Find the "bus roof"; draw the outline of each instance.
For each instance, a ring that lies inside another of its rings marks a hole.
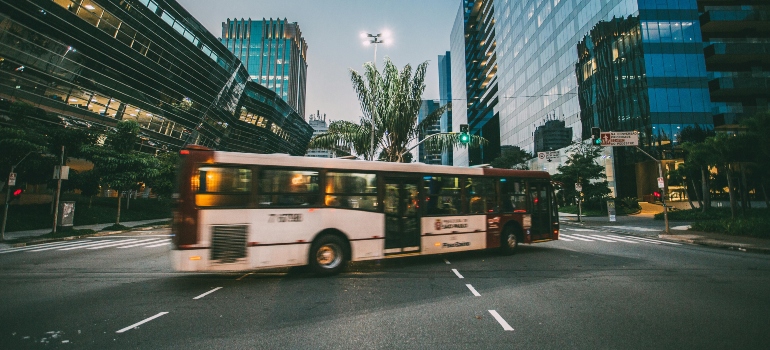
[[[213,159],[215,163],[240,164],[267,165],[285,167],[298,167],[366,171],[388,171],[397,172],[457,175],[486,176],[537,178],[550,179],[549,173],[542,171],[519,170],[488,168],[475,168],[438,165],[431,165],[420,163],[400,163],[356,160],[333,158],[321,158],[294,156],[283,154],[265,154],[213,151]],[[202,151],[199,149],[190,149],[194,151]]]

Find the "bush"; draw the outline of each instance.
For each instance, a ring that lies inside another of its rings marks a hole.
[[[618,207],[623,208],[629,209],[630,210],[637,211],[641,210],[641,207],[637,198],[633,197],[627,197],[620,199],[617,203]]]
[[[721,233],[731,235],[756,237],[761,238],[770,238],[770,231],[766,230],[770,223],[770,218],[764,217],[742,217],[744,218],[728,219],[708,220],[698,221],[692,224],[692,230],[699,231]]]

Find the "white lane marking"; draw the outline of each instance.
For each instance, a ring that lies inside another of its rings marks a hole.
[[[574,228],[566,228],[565,230],[580,232],[597,232],[597,231],[592,229]]]
[[[135,239],[126,239],[128,240],[123,240],[118,242],[114,242],[109,244],[101,245],[93,247],[85,248],[91,250],[96,249],[100,249],[105,248],[118,246],[127,244],[138,243],[134,241],[138,241]]]
[[[678,226],[670,227],[671,230],[688,230],[692,227],[689,225],[682,225]]]
[[[576,238],[582,237],[588,239],[595,239],[601,241],[615,243],[617,242],[609,239],[593,236],[589,236],[578,234],[574,234],[573,237]]]
[[[249,272],[251,273],[247,273],[240,277],[235,280],[238,281],[239,281],[250,275],[254,274],[254,272]]]
[[[662,230],[658,229],[653,229],[640,227],[626,226],[606,226],[606,227],[618,229],[623,230],[629,230],[647,232],[659,232]]]
[[[160,312],[160,313],[141,321],[124,328],[117,331],[115,332],[118,333],[122,333],[126,331],[139,326],[152,320],[162,316],[166,314],[168,314],[168,312]]]
[[[464,277],[459,273],[457,269],[452,269],[452,271],[456,274],[458,278],[463,279]]]
[[[626,242],[627,243],[637,244],[640,242],[628,240],[614,236],[613,236],[610,238],[616,241]],[[591,236],[595,236],[600,237],[596,235],[591,235]],[[608,237],[609,235],[605,236],[603,237]]]
[[[82,241],[78,241],[76,242],[69,242],[69,243],[55,246],[51,246],[44,248],[31,250],[28,252],[38,252],[52,250],[75,246],[91,244],[94,242]]]
[[[590,242],[594,240],[588,239],[587,239],[571,235],[562,234],[561,236],[564,236],[568,238],[569,239],[575,239],[583,241],[587,241]]]
[[[658,245],[662,244],[654,241],[636,240],[640,242],[655,244]],[[615,239],[622,238],[614,235],[608,235],[606,236],[611,237]],[[630,239],[634,239],[636,238],[629,236],[624,237]]]
[[[473,295],[479,297],[480,295],[474,288],[471,284],[466,284],[467,288],[471,291]]]
[[[561,240],[569,242],[575,241],[574,240],[562,237],[564,236],[564,234],[560,234],[558,240]]]
[[[447,264],[452,264],[446,259],[444,259],[444,262]]]
[[[146,246],[143,248],[151,248],[158,247],[170,244],[170,240],[168,240],[162,243],[151,245]]]
[[[6,250],[0,251],[0,254],[20,251],[24,251],[37,249],[41,249],[45,247],[60,246],[72,244],[74,243],[70,241],[67,242],[54,242],[36,245],[27,246],[23,247],[13,248]]]
[[[503,328],[506,331],[511,331],[515,330],[494,310],[488,310],[488,311],[498,322]]]
[[[125,236],[113,235],[109,235],[110,238],[136,238],[157,237],[170,237],[174,235],[168,234],[164,235],[135,235]],[[99,239],[102,237],[86,237],[89,239]]]
[[[192,298],[195,300],[201,299],[202,298],[218,290],[224,288],[222,287],[217,287],[213,289],[196,297]]]
[[[146,240],[139,243],[134,244],[126,246],[120,246],[116,248],[120,249],[123,249],[136,247],[145,245],[157,243],[163,239],[149,239],[151,240]]]
[[[640,241],[652,243],[657,244],[663,244],[676,245],[680,245],[682,244],[670,242],[660,240],[656,240],[647,238],[638,237],[628,236],[629,239],[639,240]]]
[[[64,251],[78,249],[90,247],[103,245],[112,243],[112,240],[105,240],[98,242],[94,242],[92,241],[85,244],[69,247],[63,249],[59,249],[57,250]]]

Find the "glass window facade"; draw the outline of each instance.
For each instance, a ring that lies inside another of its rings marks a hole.
[[[312,130],[306,122],[273,92],[250,82],[245,67],[179,5],[173,1],[165,2],[161,6],[153,0],[0,0],[0,98],[27,102],[81,125],[107,130],[120,120],[133,119],[141,125],[145,145],[160,151],[177,149],[186,144],[199,144],[217,149],[265,153],[278,152],[303,155]],[[276,128],[267,128],[239,120],[244,108],[267,119]],[[234,134],[241,138],[269,140],[269,142],[251,142],[246,145],[232,141]]]

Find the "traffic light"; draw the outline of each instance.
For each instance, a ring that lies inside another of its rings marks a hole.
[[[602,142],[601,137],[601,129],[597,127],[592,127],[591,129],[592,143],[593,145],[600,146]]]
[[[9,199],[9,203],[14,201],[15,200],[19,200],[24,190],[20,187],[16,187],[12,189],[10,198]]]
[[[465,144],[469,143],[470,141],[469,128],[468,124],[460,124],[460,132],[459,139],[460,143]]]

